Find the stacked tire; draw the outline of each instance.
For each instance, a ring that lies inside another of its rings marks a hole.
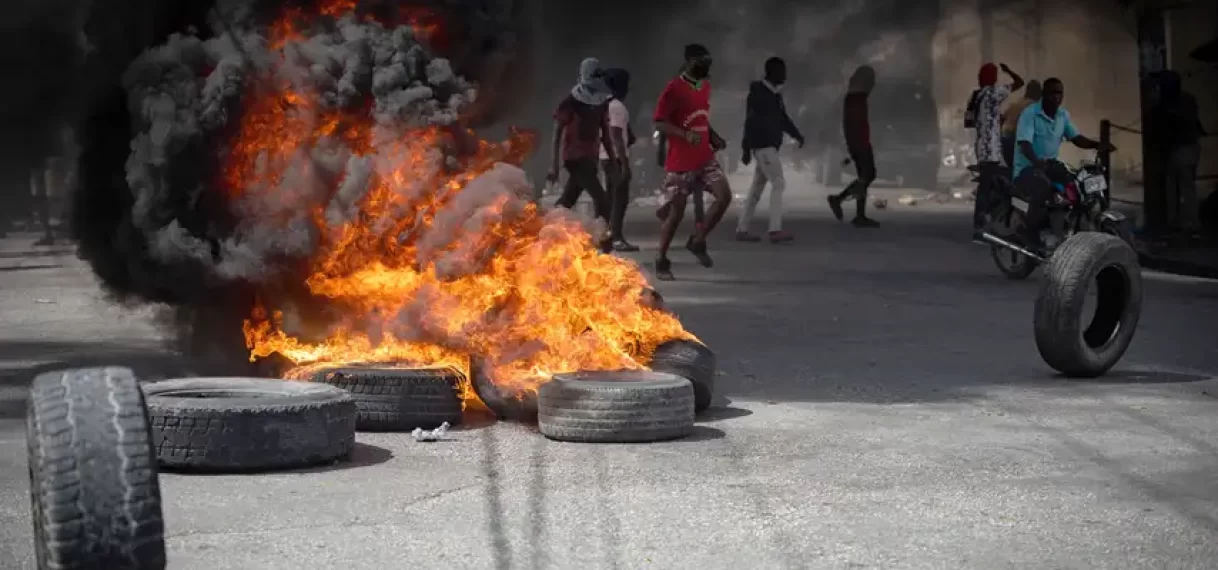
[[[671,374],[647,371],[607,371],[603,372],[583,372],[557,375],[538,390],[538,426],[541,433],[548,438],[560,441],[607,443],[637,443],[677,439],[690,435],[694,426],[695,393],[690,380]]]
[[[417,428],[434,429],[445,423],[456,425],[461,422],[463,409],[460,394],[462,378],[457,371],[446,367],[424,368],[390,368],[370,366],[366,367],[345,367],[323,370],[314,375],[313,381],[342,389],[351,395],[357,407],[356,426],[357,431],[411,431]]]

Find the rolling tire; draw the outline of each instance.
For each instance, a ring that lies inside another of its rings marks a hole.
[[[1034,330],[1038,351],[1048,365],[1068,377],[1087,378],[1098,377],[1111,369],[1127,350],[1135,333],[1142,307],[1143,285],[1136,253],[1118,237],[1096,232],[1081,232],[1069,238],[1059,247],[1046,266],[1035,305]],[[1091,288],[1096,289],[1096,310],[1093,318],[1084,324],[1084,307]]]
[[[475,393],[491,412],[501,419],[533,423],[538,420],[538,405],[537,394],[529,390],[519,395],[508,392],[497,386],[486,372],[486,366],[475,360],[471,365],[471,383]]]
[[[658,346],[653,355],[650,368],[655,371],[673,374],[689,380],[692,384],[695,397],[695,412],[699,413],[709,408],[714,394],[714,385],[716,370],[716,356],[706,345],[692,340],[679,339],[666,342]]]
[[[353,451],[357,408],[356,403],[346,391],[329,385],[307,382],[246,378],[192,378],[161,381],[144,385],[158,460],[162,466],[186,470],[220,472],[246,472],[293,468],[331,462],[348,456]]]
[[[1036,270],[1038,263],[1033,259],[996,245],[991,245],[991,257],[995,265],[1006,278],[1012,280],[1025,280]],[[1025,213],[1017,207],[1011,206],[993,222],[993,230],[1001,237],[1009,239],[1013,236],[1019,236],[1023,230],[1025,223]]]
[[[638,443],[677,439],[689,435],[694,427],[694,393],[691,381],[672,374],[647,371],[609,371],[559,374],[539,389],[538,401],[539,405],[538,424],[540,432],[547,438],[562,441],[600,443]]]
[[[113,367],[63,370],[39,375],[32,384],[26,419],[31,501],[37,568],[71,570],[158,570],[167,567],[159,479],[143,395],[131,369]]]
[[[450,425],[458,425],[462,419],[462,403],[459,392],[462,376],[452,368],[404,368],[342,367],[321,370],[314,375],[313,381],[343,389],[351,395],[357,407],[356,429],[360,431],[410,431],[416,428],[433,429],[446,422]]]

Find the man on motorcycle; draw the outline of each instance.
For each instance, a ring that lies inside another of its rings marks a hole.
[[[1024,231],[1025,245],[1034,250],[1043,250],[1040,233],[1046,218],[1049,200],[1053,197],[1055,184],[1069,183],[1069,172],[1057,161],[1062,141],[1067,140],[1081,149],[1098,149],[1104,152],[1113,152],[1116,148],[1110,144],[1103,146],[1097,141],[1083,136],[1074,125],[1067,110],[1062,107],[1064,96],[1064,85],[1059,78],[1050,78],[1043,83],[1041,100],[1028,106],[1020,115],[1016,132],[1017,149],[1014,168],[1016,188],[1028,199],[1028,209]]]

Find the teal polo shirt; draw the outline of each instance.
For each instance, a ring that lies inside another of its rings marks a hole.
[[[1017,178],[1024,169],[1032,165],[1018,147],[1018,143],[1025,141],[1030,142],[1037,157],[1043,160],[1058,158],[1060,147],[1063,141],[1079,136],[1079,132],[1073,123],[1067,110],[1059,106],[1055,117],[1049,117],[1043,109],[1040,101],[1028,106],[1020,115],[1016,130],[1017,147],[1015,151],[1014,174]]]

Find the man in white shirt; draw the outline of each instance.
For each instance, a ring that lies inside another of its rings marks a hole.
[[[623,234],[624,216],[630,200],[630,184],[632,176],[628,148],[634,143],[634,136],[630,128],[629,110],[623,102],[628,92],[630,75],[626,70],[619,68],[605,70],[605,81],[614,95],[608,104],[608,120],[610,128],[610,137],[615,147],[617,160],[611,159],[608,150],[602,145],[600,152],[601,164],[606,176],[606,185],[611,203],[610,230],[613,250],[619,252],[632,252],[639,251],[638,247],[626,241]]]

